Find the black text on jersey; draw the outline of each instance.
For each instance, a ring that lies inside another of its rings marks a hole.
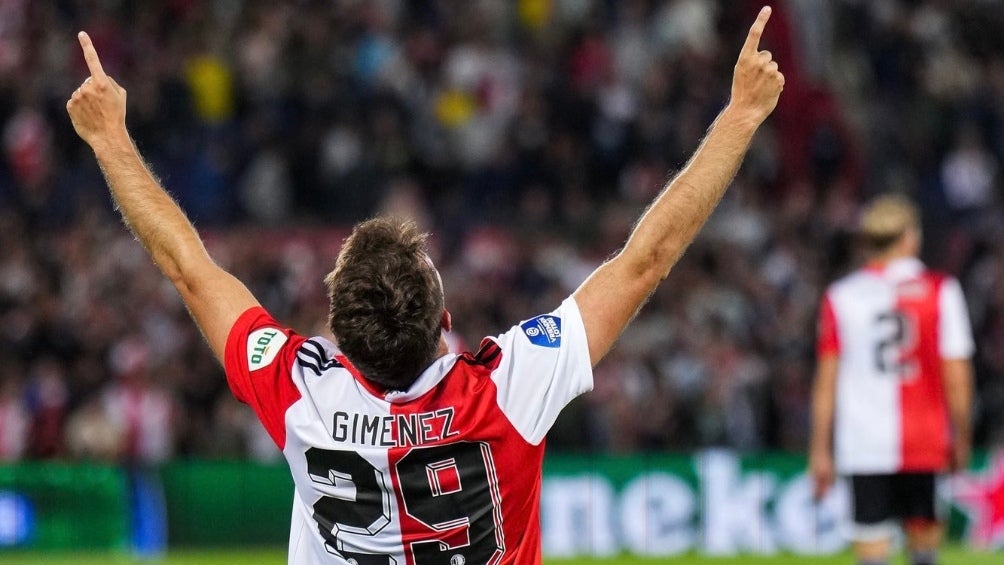
[[[371,415],[338,411],[334,413],[332,435],[334,440],[340,442],[385,447],[406,447],[425,444],[460,435],[459,431],[453,429],[454,410],[451,406],[437,411],[407,414],[387,415]]]

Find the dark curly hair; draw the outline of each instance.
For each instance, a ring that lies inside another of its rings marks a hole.
[[[414,223],[393,218],[378,217],[356,225],[340,251],[335,268],[325,279],[329,298],[329,326],[341,350],[364,377],[390,390],[406,390],[434,360],[440,340],[444,298],[439,276],[426,253],[427,234],[420,232]]]

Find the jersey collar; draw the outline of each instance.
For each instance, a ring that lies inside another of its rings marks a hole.
[[[405,403],[420,397],[441,382],[444,377],[448,374],[455,364],[458,356],[455,354],[448,354],[439,358],[430,365],[419,377],[407,391],[391,391],[384,394],[384,400],[396,404]]]
[[[902,280],[915,277],[925,270],[923,262],[916,258],[912,257],[901,257],[885,263],[872,262],[865,266],[865,271],[890,279],[897,280]]]
[[[914,278],[921,274],[925,269],[924,265],[919,259],[910,257],[896,259],[890,262],[885,269],[885,276],[891,280],[900,281]]]

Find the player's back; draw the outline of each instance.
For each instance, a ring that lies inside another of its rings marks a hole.
[[[820,353],[838,355],[835,439],[836,465],[843,473],[887,473],[907,471],[941,471],[948,463],[949,429],[942,380],[942,360],[963,349],[968,334],[968,321],[958,283],[950,277],[927,269],[917,259],[898,259],[880,267],[866,267],[836,282],[828,289],[823,304],[820,333]]]
[[[518,536],[540,534],[530,523],[539,519],[531,503],[539,492],[543,448],[524,441],[500,411],[490,373],[500,352],[492,341],[477,355],[445,356],[430,367],[408,393],[385,396],[372,388],[330,344],[315,340],[302,346],[324,359],[335,359],[335,367],[304,377],[311,399],[293,407],[286,417],[295,433],[287,438],[287,455],[299,495],[295,509],[304,528],[317,528],[329,549],[357,562],[389,563],[386,556],[374,562],[375,555],[395,556],[406,552],[400,545],[408,545],[416,563],[498,563],[507,551],[519,550]],[[502,518],[503,487],[505,491],[506,525]],[[536,547],[540,541],[530,539],[526,547]],[[534,562],[524,556],[519,562]]]
[[[529,320],[497,338],[485,340],[478,354],[447,355],[436,360],[407,391],[385,393],[359,374],[333,344],[322,338],[306,339],[280,327],[261,309],[249,311],[237,323],[228,344],[227,373],[235,395],[251,404],[284,453],[296,486],[290,540],[290,563],[423,564],[472,565],[503,563],[540,563],[539,495],[545,434],[566,402],[591,386],[591,371],[584,332],[575,302],[569,299],[554,313]]]

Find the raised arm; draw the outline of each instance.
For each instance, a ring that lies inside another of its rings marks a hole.
[[[586,330],[591,361],[595,365],[607,353],[632,317],[666,276],[712,212],[732,180],[758,127],[774,109],[784,84],[784,78],[769,52],[758,50],[759,40],[771,13],[770,7],[763,7],[750,31],[735,66],[730,102],[713,123],[703,142],[685,167],[664,189],[642,216],[622,251],[595,271],[574,293]]]
[[[116,205],[126,224],[147,250],[156,264],[175,286],[218,359],[222,360],[229,330],[242,312],[258,303],[247,288],[234,277],[217,266],[208,255],[195,229],[184,213],[159,184],[141,158],[130,138],[125,125],[126,91],[104,72],[97,54],[87,34],[82,31],[78,36],[90,75],[72,95],[66,106],[76,132],[92,148],[107,182]]]

